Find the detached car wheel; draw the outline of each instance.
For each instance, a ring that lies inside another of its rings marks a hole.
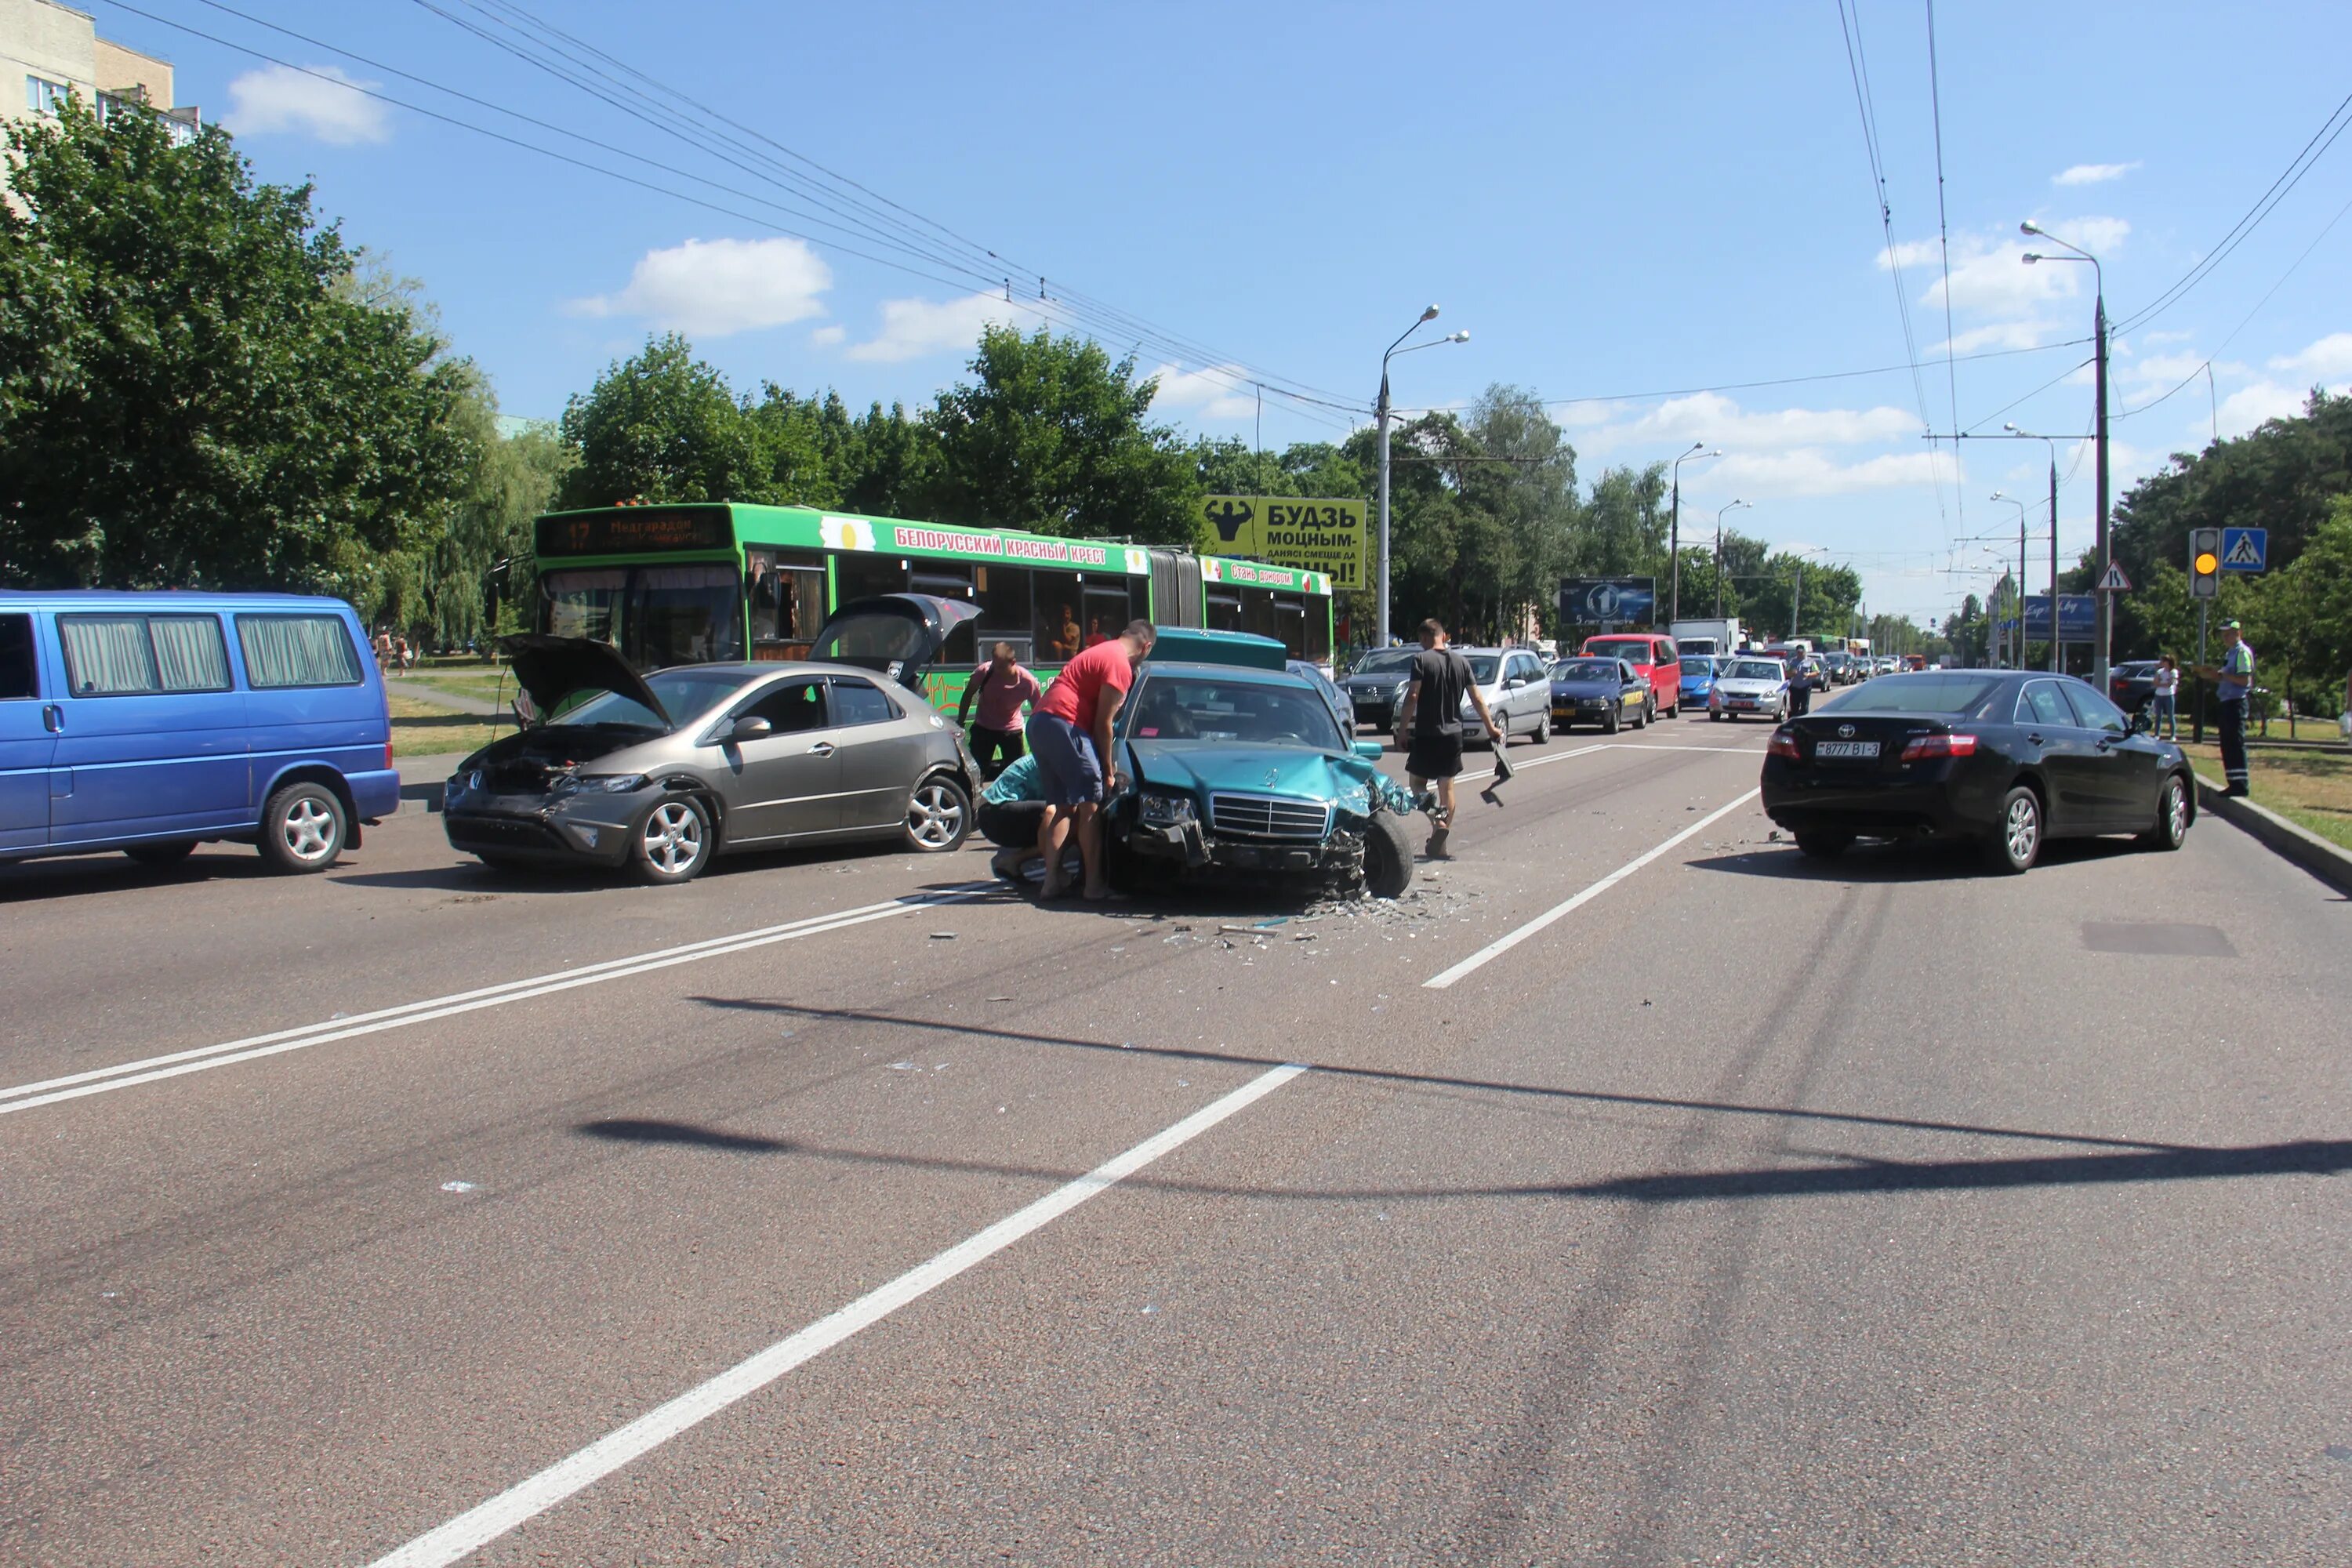
[[[257,846],[265,863],[271,870],[283,873],[316,873],[330,868],[339,857],[347,837],[347,818],[341,800],[332,790],[321,784],[299,782],[282,786],[269,796],[261,815]]]
[[[1412,880],[1412,852],[1404,820],[1395,813],[1384,811],[1373,815],[1365,833],[1364,881],[1367,891],[1378,898],[1395,899],[1408,889]]]
[[[657,803],[632,838],[630,851],[631,867],[641,879],[659,886],[689,881],[706,868],[713,848],[712,822],[708,809],[691,795],[671,795]]]
[[[2003,874],[2021,874],[2033,866],[2042,844],[2043,822],[2041,798],[2031,789],[2021,785],[2010,791],[2001,804],[1993,836],[1988,846],[1990,868]]]
[[[2145,849],[2169,851],[2179,849],[2189,829],[2191,810],[2186,783],[2179,773],[2168,777],[2158,795],[2157,819],[2153,827],[2137,837],[2137,845]]]
[[[970,832],[972,812],[970,796],[959,783],[943,775],[929,777],[918,785],[910,796],[905,825],[905,841],[907,848],[922,853],[943,853],[961,848]]]

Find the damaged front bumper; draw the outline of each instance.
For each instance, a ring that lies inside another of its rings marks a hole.
[[[1120,836],[1127,849],[1142,858],[1180,865],[1187,871],[1209,875],[1223,872],[1289,875],[1321,875],[1345,880],[1361,877],[1364,851],[1361,832],[1340,827],[1320,841],[1250,839],[1218,835],[1205,828],[1198,820],[1191,820],[1169,826],[1131,825]]]

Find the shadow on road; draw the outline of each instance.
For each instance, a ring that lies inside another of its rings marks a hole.
[[[1772,879],[1887,883],[1979,879],[1991,877],[1974,845],[1890,841],[1855,844],[1834,859],[1814,859],[1785,842],[1744,851],[1700,858],[1687,862],[1693,868]],[[2044,847],[2032,875],[2138,853],[2136,847],[2124,837],[2052,840]]]
[[[445,865],[396,871],[329,875],[338,884],[364,888],[409,890],[492,891],[524,894],[588,892],[639,886],[626,868],[557,862],[526,868],[492,868],[466,855]],[[720,856],[695,880],[698,884],[785,868],[879,859],[909,853],[894,843],[854,843]]]
[[[168,867],[146,867],[118,852],[100,851],[0,866],[0,903],[216,881],[232,882],[267,879],[273,876],[248,845],[220,845],[199,849],[186,859]]]
[[[607,1119],[581,1124],[574,1130],[590,1136],[611,1141],[649,1144],[661,1143],[709,1148],[738,1152],[786,1152],[795,1148],[788,1142],[751,1134],[727,1132],[682,1122],[658,1120]]]

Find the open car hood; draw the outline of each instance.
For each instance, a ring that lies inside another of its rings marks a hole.
[[[979,615],[979,605],[969,601],[906,592],[871,596],[843,605],[818,630],[807,656],[812,661],[837,663],[873,670],[919,693],[923,673],[957,626]]]
[[[646,707],[668,723],[673,722],[646,681],[612,644],[587,638],[539,634],[516,634],[500,639],[499,647],[510,661],[518,683],[539,716],[551,714],[568,700],[582,694],[618,693]]]

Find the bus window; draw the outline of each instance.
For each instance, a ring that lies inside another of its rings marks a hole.
[[[622,645],[625,656],[642,669],[656,669],[677,664],[737,660],[743,657],[738,572],[725,565],[683,565],[667,567],[641,567],[634,570],[628,624]]]
[[[975,597],[970,569],[919,561],[910,574],[909,592],[952,600],[972,601]],[[952,627],[939,657],[948,664],[977,664],[974,623],[967,620]]]
[[[1012,643],[1024,664],[1031,661],[1034,646],[1032,617],[1031,573],[1026,568],[983,564],[975,568],[977,595],[982,612],[974,624],[975,651],[973,662],[977,664],[977,647],[992,645],[1000,640]]]
[[[618,643],[620,614],[625,598],[627,573],[625,568],[569,570],[548,573],[541,580],[547,608],[545,630],[553,635]]]
[[[1330,600],[1322,597],[1302,596],[1302,605],[1306,651],[1302,657],[1316,663],[1328,665],[1331,659],[1331,628]]]
[[[1084,646],[1085,635],[1080,615],[1084,605],[1084,592],[1076,574],[1039,569],[1033,571],[1033,647],[1038,662],[1058,664],[1065,662]]]
[[[1206,628],[1223,631],[1239,631],[1243,629],[1242,600],[1239,591],[1231,589],[1212,589],[1206,594]]]
[[[1239,629],[1251,634],[1270,637],[1278,637],[1280,633],[1276,622],[1272,590],[1245,588],[1242,590],[1242,623]]]
[[[815,557],[792,557],[761,550],[751,554],[749,563],[752,577],[751,619],[755,658],[788,658],[804,657],[806,646],[824,619],[824,579],[822,561]]]
[[[1112,579],[1108,583],[1097,578],[1086,583],[1084,589],[1084,647],[1090,647],[1119,636],[1132,618],[1129,585],[1125,579]]]
[[[1299,595],[1284,594],[1274,595],[1271,604],[1274,629],[1270,634],[1278,637],[1284,644],[1291,658],[1309,658],[1306,627],[1307,611]]]
[[[906,563],[897,557],[861,552],[844,552],[835,557],[836,588],[835,605],[836,608],[855,601],[881,595],[906,592],[909,584]]]

